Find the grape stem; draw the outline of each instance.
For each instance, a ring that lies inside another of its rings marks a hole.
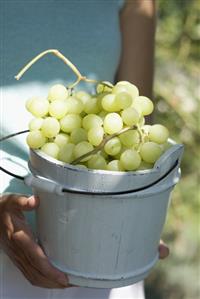
[[[82,75],[75,65],[67,58],[60,52],[56,49],[50,49],[42,52],[35,57],[23,67],[20,71],[15,77],[16,80],[19,80],[29,68],[31,68],[34,63],[35,63],[44,56],[48,54],[52,54],[56,56],[60,59],[67,65],[68,65],[75,74],[77,76],[77,80],[67,88],[71,88],[70,89],[74,87],[81,81],[89,82],[90,83],[98,83],[99,81],[93,79],[89,79],[85,76],[82,76]]]
[[[140,140],[140,144],[143,144],[144,142],[144,138],[143,133],[139,125],[138,124],[137,129],[139,134]]]
[[[130,130],[137,129],[138,129],[138,126],[133,125],[133,126],[125,128],[118,132],[111,135],[105,135],[101,143],[91,151],[87,152],[86,154],[82,155],[76,159],[71,162],[71,164],[75,165],[79,163],[85,158],[91,155],[95,154],[103,149],[106,143],[113,138],[118,136],[123,133]],[[138,131],[140,136],[140,141],[142,138],[142,133],[139,129]]]

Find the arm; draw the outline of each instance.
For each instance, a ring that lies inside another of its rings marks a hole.
[[[116,77],[116,81],[125,80],[135,84],[139,89],[140,94],[151,98],[152,96],[153,79],[154,71],[154,47],[156,23],[156,13],[155,0],[127,0],[127,1],[120,15],[120,22],[122,38],[122,50],[120,62]],[[162,259],[166,258],[169,254],[169,249],[161,239],[159,246],[159,258]]]
[[[128,0],[125,5],[121,13],[120,17],[120,21],[122,37],[122,50],[120,62],[116,78],[117,81],[124,80],[130,81],[134,84],[139,88],[140,94],[151,98],[152,96],[153,75],[154,63],[154,43],[155,29],[156,17],[155,0]]]

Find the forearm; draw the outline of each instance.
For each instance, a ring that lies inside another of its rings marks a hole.
[[[154,67],[154,42],[156,17],[155,4],[155,0],[128,0],[125,6],[121,13],[120,20],[121,24],[122,40],[122,51],[119,68],[117,73],[116,80],[126,80],[131,82],[139,88],[140,94],[145,96],[152,97],[152,91]]]

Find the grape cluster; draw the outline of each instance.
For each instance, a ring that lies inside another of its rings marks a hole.
[[[27,142],[30,148],[35,149],[39,149],[48,155],[63,162],[68,163],[75,164],[79,167],[86,167],[92,169],[99,169],[115,171],[131,171],[152,168],[155,162],[165,150],[169,133],[166,127],[160,124],[150,125],[145,125],[145,116],[151,114],[154,107],[152,101],[146,97],[140,95],[136,86],[126,81],[120,81],[114,86],[108,82],[102,82],[97,84],[95,94],[90,94],[84,91],[73,91],[60,84],[56,84],[50,88],[47,99],[36,97],[30,98],[26,103],[26,108],[35,118],[30,121],[29,126],[30,131],[27,137]]]

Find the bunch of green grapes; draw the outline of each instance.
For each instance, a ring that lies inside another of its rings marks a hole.
[[[35,118],[30,121],[29,126],[30,131],[27,137],[27,142],[30,148],[35,149],[39,149],[48,155],[63,162],[73,164],[79,167],[86,167],[92,169],[98,169],[116,171],[132,171],[152,168],[154,164],[166,149],[167,140],[169,136],[167,128],[159,124],[149,125],[145,125],[145,116],[150,115],[153,111],[154,107],[152,102],[149,98],[139,95],[138,87],[126,81],[122,81],[113,86],[110,82],[102,82],[96,85],[96,94],[90,94],[84,91],[73,91],[60,84],[55,85],[50,88],[47,98],[33,97],[26,102],[26,108]]]

